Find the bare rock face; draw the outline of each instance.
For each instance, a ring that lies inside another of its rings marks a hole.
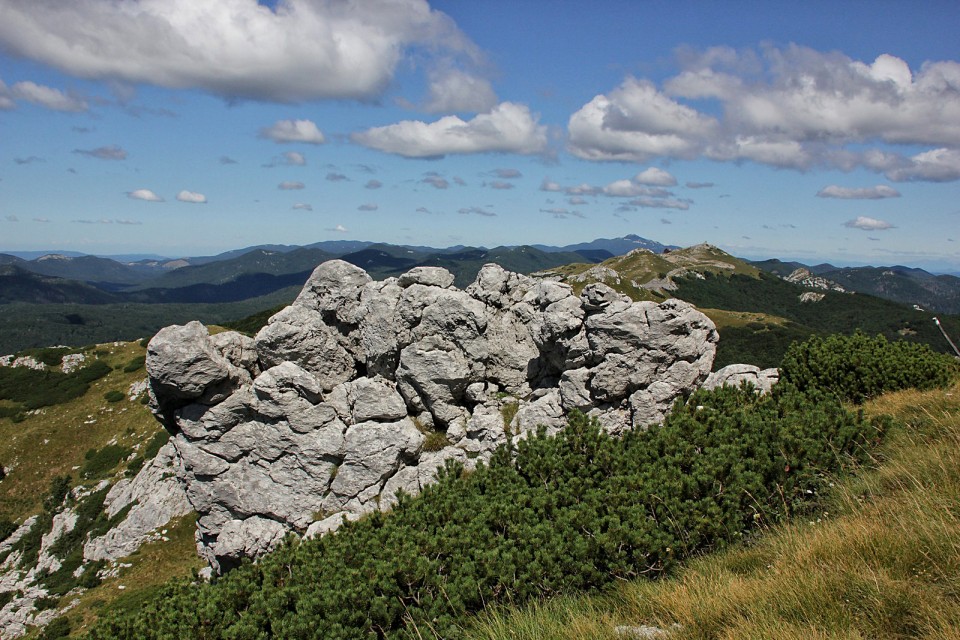
[[[751,384],[758,393],[769,393],[774,385],[779,381],[780,374],[778,368],[762,369],[754,365],[740,364],[733,364],[722,368],[715,372],[711,373],[701,386],[706,389],[713,389],[724,386],[739,386],[745,382]]]
[[[419,267],[399,277],[375,283],[362,269],[336,259],[318,266],[294,304],[275,315],[253,340],[231,333],[210,336],[198,323],[164,329],[149,343],[147,363],[154,411],[171,432],[179,457],[178,475],[199,518],[197,535],[199,552],[219,571],[273,548],[287,531],[317,535],[335,529],[344,519],[393,505],[399,491],[414,495],[432,480],[437,469],[453,458],[469,466],[488,459],[494,449],[511,438],[524,438],[542,424],[552,433],[564,426],[567,412],[576,408],[597,416],[606,429],[614,433],[660,421],[676,398],[701,384],[710,372],[718,338],[713,322],[690,305],[677,300],[635,303],[602,283],[589,285],[579,297],[568,285],[520,275],[489,263],[465,291],[453,287],[453,275],[438,267]]]

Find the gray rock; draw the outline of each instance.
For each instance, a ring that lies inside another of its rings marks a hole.
[[[152,338],[147,347],[146,366],[152,392],[158,402],[157,413],[166,414],[191,402],[215,404],[226,398],[243,383],[251,381],[249,373],[233,365],[216,349],[205,327],[198,322],[194,321],[183,326],[175,325],[162,329]]]
[[[178,464],[176,450],[171,442],[162,447],[155,458],[146,464],[133,480],[122,479],[113,486],[104,501],[106,515],[111,518],[129,505],[133,505],[124,520],[101,537],[90,539],[84,545],[84,561],[115,560],[131,554],[146,542],[159,538],[158,530],[174,518],[185,515],[191,511],[184,488],[177,480],[173,472]]]
[[[779,379],[779,372],[778,368],[762,369],[753,365],[741,364],[733,364],[722,368],[710,374],[701,387],[709,390],[724,386],[739,386],[745,382],[751,384],[759,393],[768,393]]]
[[[272,546],[282,530],[319,534],[337,528],[345,513],[352,517],[395,504],[397,492],[417,494],[450,459],[472,469],[511,437],[524,437],[542,425],[552,434],[565,425],[566,413],[576,408],[596,417],[611,434],[660,421],[676,398],[701,384],[711,369],[718,335],[711,320],[682,301],[634,303],[604,283],[590,284],[577,296],[569,285],[508,272],[496,265],[486,264],[466,290],[455,289],[452,274],[437,267],[420,267],[398,278],[375,283],[363,270],[339,260],[317,266],[295,303],[273,316],[253,341],[229,332],[210,338],[199,324],[164,329],[155,340],[147,363],[155,410],[174,435],[177,474],[198,517],[198,552],[220,569]],[[505,425],[502,410],[507,402],[518,404],[512,425]],[[440,451],[423,451],[425,433],[440,432],[432,441]]]
[[[399,286],[405,288],[413,284],[418,284],[443,288],[450,288],[454,282],[454,275],[445,269],[440,267],[423,266],[414,268],[399,277],[398,282]]]

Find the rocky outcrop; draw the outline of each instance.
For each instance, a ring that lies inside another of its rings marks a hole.
[[[634,302],[602,283],[589,284],[578,297],[569,285],[519,275],[492,264],[482,267],[474,283],[462,291],[453,287],[453,275],[438,267],[419,267],[399,277],[375,282],[361,269],[338,259],[318,266],[293,304],[276,314],[253,340],[232,332],[210,336],[200,323],[164,328],[149,342],[147,360],[152,408],[170,432],[181,462],[177,471],[198,518],[198,550],[220,571],[274,547],[288,530],[316,534],[334,529],[342,520],[393,504],[399,491],[416,495],[448,459],[474,465],[510,438],[522,438],[541,425],[552,431],[562,427],[566,413],[576,408],[595,416],[613,434],[659,421],[677,397],[702,383],[711,369],[718,335],[712,321],[684,301]]]
[[[702,387],[709,390],[724,386],[739,386],[745,383],[752,385],[759,393],[769,393],[774,385],[779,381],[780,374],[778,368],[761,369],[757,366],[744,364],[733,364],[722,368],[710,374],[704,382]]]

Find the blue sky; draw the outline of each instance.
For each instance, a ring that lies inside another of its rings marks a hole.
[[[564,244],[631,233],[681,246],[707,241],[743,257],[778,257],[839,264],[904,264],[960,271],[960,51],[956,37],[958,2],[590,2],[369,0],[364,2],[211,0],[0,0],[0,251],[62,249],[98,254],[202,255],[262,243],[306,244],[332,238],[432,245]]]

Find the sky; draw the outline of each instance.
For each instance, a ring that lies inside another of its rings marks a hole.
[[[795,259],[810,263],[904,265],[960,272],[960,2],[948,1],[749,2],[513,0],[354,0],[0,0],[0,251],[68,250],[94,254],[207,255],[258,244],[302,244],[343,239],[435,246],[561,245],[633,234],[682,247],[707,241],[741,257]]]

